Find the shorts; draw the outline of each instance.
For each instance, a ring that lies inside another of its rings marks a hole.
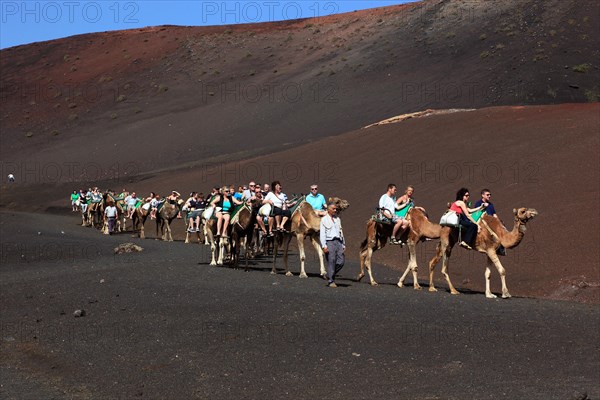
[[[288,217],[288,218],[291,217],[291,211],[288,209],[283,209],[278,207],[274,207],[273,214],[273,215],[278,216],[278,215]]]

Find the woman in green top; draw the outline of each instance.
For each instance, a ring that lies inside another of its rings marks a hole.
[[[74,190],[70,197],[72,209],[72,212],[77,212],[78,210],[78,205],[79,195],[77,190]]]

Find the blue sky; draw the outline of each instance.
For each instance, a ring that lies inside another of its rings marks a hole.
[[[368,0],[358,1],[350,0],[338,1],[304,0],[279,1],[271,0],[207,0],[169,1],[161,0],[127,1],[107,0],[85,1],[59,0],[54,1],[10,0],[0,0],[0,48],[59,38],[78,34],[170,24],[195,26],[261,22],[323,16],[362,9],[386,6],[410,2],[415,0]]]

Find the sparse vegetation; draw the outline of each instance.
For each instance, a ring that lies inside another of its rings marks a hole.
[[[78,119],[78,115],[79,114],[73,113],[68,116],[68,121],[72,122],[73,121],[77,120]]]
[[[481,34],[479,37],[480,40],[484,40],[487,39],[487,35],[484,33],[485,34]]]
[[[57,130],[52,130],[51,133],[51,135],[56,136],[60,135],[61,133]]]
[[[600,94],[597,89],[597,88],[592,89],[594,90],[585,90],[584,94],[588,102],[596,102],[600,101]]]
[[[112,113],[110,116],[113,120],[118,118],[119,116],[119,114],[117,113]]]
[[[29,131],[31,132],[28,132],[24,135],[28,138],[34,137],[33,136],[33,132]]]
[[[159,93],[168,91],[169,89],[167,85],[161,84],[158,87],[158,91]]]
[[[583,64],[581,64],[573,66],[572,69],[574,72],[583,73],[587,73],[591,68],[591,64],[585,63]]]
[[[122,102],[126,100],[126,96],[124,95],[119,95],[116,100],[116,102]]]
[[[479,56],[480,56],[481,59],[484,59],[490,56],[492,54],[488,51],[484,51],[482,52],[481,52]]]
[[[141,108],[137,107],[135,108],[134,109],[134,113],[137,114],[141,113],[143,110]]]

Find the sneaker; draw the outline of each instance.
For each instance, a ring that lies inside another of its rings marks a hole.
[[[461,241],[459,245],[464,248],[470,250],[472,250],[472,247],[465,242],[463,241]]]
[[[393,237],[391,238],[390,239],[390,244],[397,245],[401,244],[402,243],[395,238]]]
[[[328,287],[332,288],[336,288],[338,287],[335,282],[330,282],[329,284],[328,282]]]

